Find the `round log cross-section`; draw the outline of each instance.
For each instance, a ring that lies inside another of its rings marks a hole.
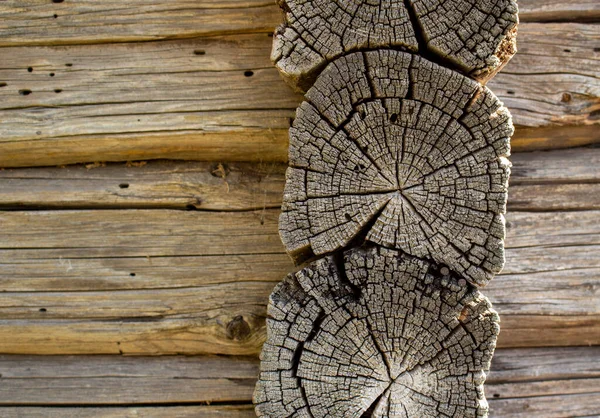
[[[346,252],[339,262],[332,256],[323,258],[287,278],[277,286],[270,298],[267,323],[267,339],[261,355],[261,371],[255,394],[256,412],[259,417],[417,417],[426,418],[451,417],[474,418],[488,415],[483,386],[499,333],[498,318],[485,297],[475,288],[442,268],[438,270],[430,263],[395,251],[376,247],[360,247]]]
[[[454,69],[483,82],[492,77],[516,53],[515,40],[516,26],[518,22],[516,0],[377,0],[365,2],[350,0],[278,0],[285,13],[285,23],[276,30],[272,54],[272,59],[290,85],[301,91],[308,89],[326,64],[349,52],[394,47],[416,52],[433,60],[443,62]]]
[[[306,95],[290,131],[290,153],[283,207],[279,228],[282,241],[296,262],[358,244],[364,239],[386,247],[400,249],[412,255],[446,265],[476,285],[484,285],[504,266],[504,219],[510,162],[505,158],[509,153],[509,139],[513,131],[508,111],[489,90],[470,79],[412,54],[389,50],[350,54],[329,65]]]

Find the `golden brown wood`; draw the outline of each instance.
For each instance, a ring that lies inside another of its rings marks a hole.
[[[1,124],[0,129],[0,166],[49,165],[96,161],[119,161],[164,158],[179,159],[244,161],[287,161],[287,129],[301,98],[287,87],[269,61],[271,38],[264,33],[152,42],[59,46],[21,46],[4,48],[0,71]],[[598,118],[600,90],[597,43],[600,38],[599,25],[563,23],[540,24],[527,22],[519,28],[519,53],[489,85],[509,107],[518,126],[513,142],[513,151],[580,145],[599,141]]]
[[[0,285],[5,292],[0,294],[0,334],[12,337],[0,340],[0,352],[37,354],[84,353],[168,354],[182,353],[257,354],[264,337],[265,302],[273,287],[293,266],[284,253],[277,232],[278,210],[242,212],[209,212],[154,210],[82,210],[78,211],[2,212]],[[504,320],[499,342],[500,346],[583,345],[600,343],[600,310],[595,295],[600,283],[597,238],[599,234],[598,211],[574,212],[512,212],[508,214],[507,269],[485,290]]]

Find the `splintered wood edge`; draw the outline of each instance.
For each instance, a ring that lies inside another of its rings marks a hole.
[[[484,83],[493,77],[510,59],[516,51],[516,28],[518,24],[518,4],[512,0],[501,0],[485,13],[465,0],[436,0],[426,1],[412,0],[396,1],[395,7],[387,7],[366,2],[293,0],[278,0],[279,5],[284,11],[284,22],[275,32],[271,58],[288,84],[298,91],[307,91],[327,64],[346,54],[356,51],[383,48],[396,48],[413,52]],[[461,15],[461,10],[469,10],[466,15]],[[352,31],[345,30],[350,24]]]
[[[478,286],[483,286],[501,270],[504,264],[505,213],[508,187],[510,142],[513,129],[509,112],[490,90],[463,76],[420,57],[399,51],[382,50],[346,55],[329,65],[306,95],[290,131],[290,156],[279,227],[282,240],[288,252],[297,263],[358,244],[365,240],[443,264]]]
[[[267,323],[267,339],[261,355],[261,370],[254,397],[257,415],[261,417],[314,416],[410,416],[431,417],[446,416],[477,417],[486,416],[488,409],[483,387],[499,333],[498,317],[488,301],[478,290],[444,268],[393,250],[372,246],[352,249],[342,255],[325,257],[290,275],[276,287],[270,298]]]

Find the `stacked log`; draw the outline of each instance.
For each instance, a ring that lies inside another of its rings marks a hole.
[[[280,282],[269,299],[266,340],[261,357],[261,372],[255,393],[256,413],[266,417],[483,417],[489,413],[483,389],[499,331],[499,318],[478,288],[486,285],[503,268],[506,207],[512,127],[510,113],[484,83],[496,74],[516,52],[517,6],[511,0],[417,0],[372,2],[289,0],[280,2],[286,21],[275,33],[272,58],[285,80],[296,89],[307,92],[290,130],[289,162],[279,227],[282,240],[292,259],[303,268]]]

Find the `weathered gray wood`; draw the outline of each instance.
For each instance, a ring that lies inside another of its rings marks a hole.
[[[0,169],[0,206],[4,209],[51,208],[162,208],[229,211],[266,209],[280,207],[285,178],[285,165],[278,163],[253,164],[161,161],[152,161],[143,163],[97,164],[45,168]]]
[[[589,21],[596,21],[600,19],[600,4],[595,0],[521,0],[518,2],[519,10],[519,17],[522,22],[535,22],[580,21],[582,22]]]
[[[278,163],[250,164],[236,163],[217,163],[162,161],[150,161],[142,164],[93,164],[61,167],[24,168],[0,170],[0,207],[5,209],[128,208],[160,208],[214,210],[245,210],[280,207],[284,188],[286,164]],[[511,172],[508,209],[521,211],[584,210],[600,209],[600,148],[579,148],[567,150],[544,152],[516,153],[511,156]]]
[[[196,405],[225,398],[249,403],[259,371],[257,358],[168,356],[161,357],[91,356],[5,356],[0,356],[1,387],[0,393],[0,417],[95,417],[110,418],[136,416],[177,417],[218,416],[237,417],[234,412],[239,410],[240,417],[255,416],[251,405],[205,407]],[[583,415],[593,416],[600,413],[600,406],[597,401],[600,376],[597,359],[600,354],[599,347],[513,349],[497,349],[484,387],[493,417],[529,416],[528,409],[536,411],[539,416],[565,417]],[[170,404],[179,405],[184,399],[190,406],[163,406]],[[43,405],[64,405],[58,409]],[[81,408],[66,408],[65,405],[77,405]],[[141,406],[160,403],[161,407]],[[97,407],[101,405],[114,405],[106,408]],[[5,405],[19,405],[22,407],[10,407]],[[77,389],[65,390],[66,386]]]
[[[100,2],[92,0],[58,2],[31,0],[7,0],[0,3],[0,46],[29,45],[84,44],[181,38],[192,38],[206,35],[241,32],[272,31],[282,20],[281,13],[274,1],[256,0],[204,0],[200,3],[193,0],[173,0],[166,2],[155,0],[133,0],[126,3],[110,0]],[[523,21],[590,20],[599,17],[598,3],[593,0],[519,0],[519,16]]]
[[[135,0],[125,3],[113,0],[99,2],[92,0],[41,2],[37,0],[8,0],[0,3],[0,47],[16,45],[65,45],[116,42],[146,41],[160,39],[187,38],[228,33],[268,32],[281,21],[281,16],[273,2],[262,0],[204,0],[200,2],[193,0],[177,0],[166,3],[158,0]]]
[[[373,417],[405,416],[434,417],[444,416],[479,417],[488,414],[482,386],[496,345],[499,318],[486,298],[459,276],[451,274],[447,268],[437,270],[435,265],[393,250],[376,247],[357,247],[336,256],[328,256],[310,264],[302,270],[288,277],[276,287],[268,302],[267,337],[261,355],[261,370],[254,397],[258,416],[273,417],[302,416],[362,416],[368,409]]]
[[[263,34],[220,36],[186,40],[77,46],[3,48],[0,71],[0,92],[2,119],[0,126],[0,166],[38,166],[97,161],[120,161],[164,158],[221,161],[287,161],[287,129],[295,108],[301,101],[280,79],[268,58],[272,39]],[[488,86],[510,107],[518,128],[512,142],[513,150],[575,146],[600,141],[595,111],[600,93],[599,52],[595,51],[600,39],[600,24],[522,24],[519,29],[519,53]],[[32,90],[30,95],[20,95],[19,90]],[[253,71],[253,76],[245,77],[245,71]],[[49,2],[38,7],[55,7]],[[223,90],[222,84],[236,87]],[[80,3],[63,2],[59,6]]]
[[[434,0],[382,0],[374,2],[290,0],[278,0],[279,5],[284,11],[285,23],[276,30],[271,58],[289,84],[297,90],[306,91],[311,87],[320,72],[329,63],[350,52],[394,47],[411,51],[445,63],[482,81],[489,79],[507,63],[516,51],[515,41],[516,27],[518,22],[516,1],[504,0],[493,3],[475,3],[463,0],[453,0],[445,3]]]
[[[245,405],[204,406],[188,405],[184,406],[156,407],[141,406],[131,407],[16,407],[0,407],[0,415],[6,418],[79,418],[137,418],[141,417],[148,418],[201,418],[256,418],[252,404]]]
[[[506,205],[509,165],[509,140],[513,131],[509,112],[489,90],[470,79],[417,56],[391,50],[349,54],[336,60],[325,69],[307,94],[290,131],[290,160],[280,222],[280,233],[286,249],[297,262],[346,247],[361,237],[380,245],[400,249],[410,254],[444,264],[477,285],[485,285],[503,266],[504,213]]]

